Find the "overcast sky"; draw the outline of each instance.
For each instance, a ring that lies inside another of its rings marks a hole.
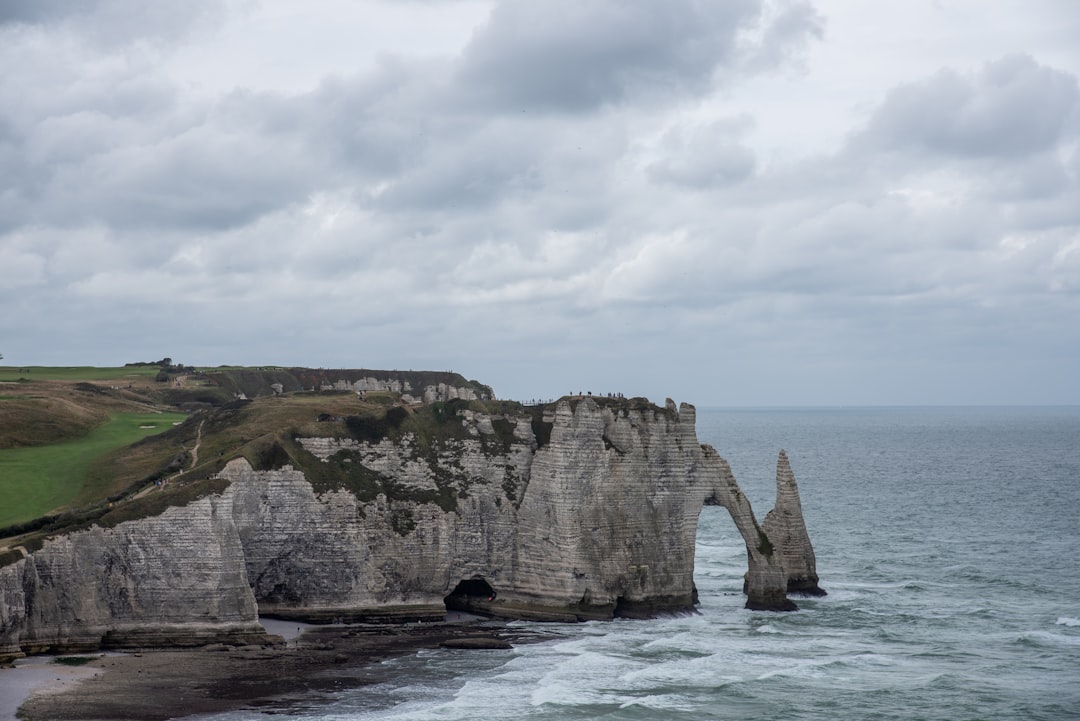
[[[255,364],[454,370],[492,385],[500,396],[527,399],[592,389],[712,405],[1008,404],[1080,403],[1080,9],[1075,0],[713,0],[367,0],[184,0],[0,0],[0,352],[8,365],[117,365],[169,356],[188,365]]]

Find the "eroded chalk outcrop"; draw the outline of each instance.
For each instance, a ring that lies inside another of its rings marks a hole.
[[[788,593],[812,596],[823,596],[827,593],[820,587],[816,567],[816,557],[805,524],[798,488],[785,451],[781,450],[778,457],[776,476],[776,502],[774,508],[767,513],[763,525],[764,531],[778,552],[785,576]]]
[[[409,435],[375,441],[335,438],[295,438],[310,468],[350,468],[355,483],[375,478],[374,486],[329,488],[316,485],[293,465],[257,471],[243,458],[231,461],[220,474],[225,490],[155,516],[104,529],[94,527],[55,538],[27,558],[0,569],[0,654],[142,643],[146,645],[197,643],[259,634],[258,613],[313,620],[401,620],[440,617],[449,604],[497,617],[569,621],[690,611],[694,605],[694,551],[698,518],[704,501],[728,508],[748,552],[747,608],[787,611],[795,607],[786,592],[817,588],[817,576],[794,481],[785,455],[781,455],[776,508],[759,524],[723,457],[696,439],[694,407],[566,398],[534,416],[492,415],[465,409],[449,420],[457,430],[438,443]]]

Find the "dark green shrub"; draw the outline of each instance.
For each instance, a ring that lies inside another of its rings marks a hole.
[[[386,413],[385,419],[388,427],[395,429],[400,428],[403,423],[410,417],[408,410],[401,406],[396,406],[389,409]]]
[[[359,441],[370,442],[377,442],[386,437],[389,430],[389,426],[385,417],[380,417],[365,415],[354,415],[345,417],[345,424],[352,437]]]

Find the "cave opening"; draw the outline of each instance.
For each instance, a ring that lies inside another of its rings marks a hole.
[[[444,598],[444,603],[448,611],[458,611],[477,614],[491,614],[491,604],[496,598],[496,592],[486,580],[478,576],[469,579],[465,579],[458,583],[451,593]]]

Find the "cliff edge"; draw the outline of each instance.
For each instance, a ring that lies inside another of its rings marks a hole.
[[[691,611],[695,602],[693,567],[698,516],[705,501],[727,507],[748,548],[747,608],[793,611],[787,592],[817,588],[816,568],[789,464],[782,453],[776,506],[760,525],[727,464],[714,449],[697,441],[693,405],[657,407],[641,399],[565,398],[546,406],[527,407],[466,397],[428,403],[388,404],[375,414],[329,417],[250,440],[253,413],[281,413],[285,400],[275,396],[200,417],[199,432],[227,425],[246,429],[242,453],[219,452],[208,473],[191,472],[133,502],[131,508],[184,491],[171,506],[149,505],[145,518],[112,506],[93,522],[45,536],[20,558],[0,567],[0,658],[36,652],[219,642],[249,643],[261,636],[258,614],[316,621],[389,621],[440,618],[452,607],[501,618],[570,621]]]

